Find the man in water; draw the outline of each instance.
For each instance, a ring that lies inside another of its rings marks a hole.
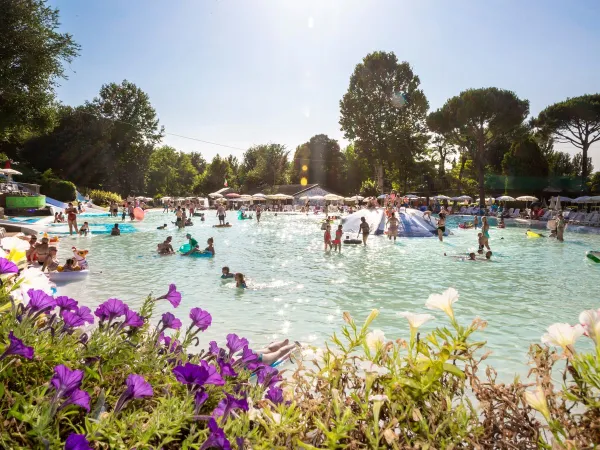
[[[163,255],[175,253],[171,243],[173,237],[169,236],[165,240],[162,244],[158,244],[157,247],[158,252]]]
[[[257,224],[258,222],[259,224],[262,211],[259,205],[257,205],[256,210],[255,209],[256,214]]]
[[[119,227],[118,223],[115,223],[114,228],[112,228],[111,232],[111,236],[120,236],[121,233]]]
[[[225,221],[226,213],[225,209],[222,204],[219,204],[218,208],[217,209],[217,215],[219,219],[219,224],[221,225],[225,225]]]
[[[370,232],[370,228],[368,223],[366,221],[365,217],[361,217],[361,223],[359,229],[362,233],[362,235],[363,245],[366,246],[367,244],[367,240]]]
[[[564,240],[565,220],[562,211],[559,211],[556,218],[556,237],[558,241],[563,242]]]
[[[188,244],[190,248],[184,255],[188,255],[195,252],[199,251],[198,241],[196,240],[189,233],[185,235],[188,240]]]

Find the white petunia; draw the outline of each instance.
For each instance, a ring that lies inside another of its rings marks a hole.
[[[526,391],[524,395],[525,399],[529,406],[541,413],[546,419],[546,420],[550,420],[550,414],[546,398],[544,391],[542,387],[538,385],[535,391]]]
[[[375,395],[369,396],[369,400],[375,402],[379,401],[381,402],[388,401],[389,399],[386,395],[378,394],[379,395]]]
[[[584,333],[584,328],[579,324],[572,326],[567,323],[556,323],[548,326],[548,332],[541,337],[541,342],[545,344],[561,347],[564,349],[573,345],[578,338]]]
[[[371,351],[376,351],[384,345],[385,341],[385,336],[383,330],[377,329],[368,333],[366,336],[366,343],[368,347]]]
[[[458,300],[459,294],[457,290],[451,287],[445,291],[441,294],[431,294],[428,299],[425,306],[429,309],[435,309],[440,310],[444,312],[452,319],[454,319],[454,314],[452,304]]]
[[[359,367],[367,374],[374,374],[378,376],[384,376],[390,373],[389,369],[378,365],[368,360],[365,360],[360,363]]]
[[[397,314],[398,316],[406,318],[409,323],[410,329],[417,329],[421,326],[434,318],[434,316],[430,314],[417,314],[405,311],[403,312],[398,312]]]
[[[579,321],[583,328],[584,328],[585,334],[591,338],[598,346],[600,343],[600,310],[587,310],[582,312],[579,316]]]

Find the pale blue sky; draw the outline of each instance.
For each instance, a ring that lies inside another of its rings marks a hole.
[[[371,50],[394,51],[400,60],[408,61],[420,78],[432,110],[463,89],[492,86],[509,89],[530,100],[533,115],[547,105],[571,96],[600,91],[600,27],[596,26],[600,13],[600,1],[592,0],[568,2],[551,0],[430,0],[172,0],[50,0],[61,11],[62,29],[71,32],[83,49],[68,71],[69,77],[58,90],[60,100],[74,106],[94,97],[103,83],[128,79],[147,92],[167,132],[242,148],[261,143],[274,142],[286,144],[291,151],[315,134],[323,133],[340,140],[339,104],[355,65]],[[184,151],[201,151],[209,160],[216,153],[241,156],[243,152],[166,135],[164,142]],[[596,170],[600,169],[600,147],[592,151]]]

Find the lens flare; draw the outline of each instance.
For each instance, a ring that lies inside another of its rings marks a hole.
[[[308,170],[308,166],[306,164],[302,166],[302,171],[306,171]]]
[[[308,182],[307,178],[306,177],[302,177],[300,181],[300,183],[302,186],[306,186]]]

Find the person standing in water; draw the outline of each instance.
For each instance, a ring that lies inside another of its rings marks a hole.
[[[440,242],[443,242],[443,235],[445,231],[446,227],[445,226],[445,214],[441,213],[440,212],[437,224],[438,239],[439,237]]]
[[[262,211],[259,205],[258,204],[255,210],[257,222],[258,224],[260,221],[260,219]]]
[[[366,221],[365,217],[361,217],[361,223],[359,229],[362,234],[363,245],[365,246],[367,245],[367,241],[370,231],[370,229],[369,225]]]
[[[395,243],[398,233],[398,229],[399,221],[397,217],[396,219],[395,212],[391,212],[390,218],[389,219],[387,223],[388,227],[388,239],[391,240],[393,236],[393,239]]]
[[[219,221],[219,225],[225,225],[225,221],[226,213],[225,209],[222,204],[219,204],[218,208],[217,206],[217,211],[216,215],[218,216]]]
[[[332,247],[331,238],[331,225],[327,223],[324,235],[324,251],[328,251],[328,246],[330,251]]]
[[[556,224],[557,236],[556,237],[558,241],[563,242],[565,242],[564,241],[565,220],[562,211],[559,211],[556,218]]]
[[[333,248],[335,252],[337,250],[340,254],[341,252],[341,248],[343,231],[342,226],[343,225],[339,224],[335,234],[335,239],[333,242]]]
[[[77,220],[77,209],[73,207],[73,203],[68,203],[68,207],[64,210],[67,215],[67,219],[69,230],[69,234],[72,235],[74,230],[76,234],[78,233]]]
[[[489,233],[489,229],[490,227],[486,216],[483,216],[481,220],[482,220],[482,232],[485,240],[485,244],[488,249],[489,249],[489,245],[488,241],[490,236]]]

